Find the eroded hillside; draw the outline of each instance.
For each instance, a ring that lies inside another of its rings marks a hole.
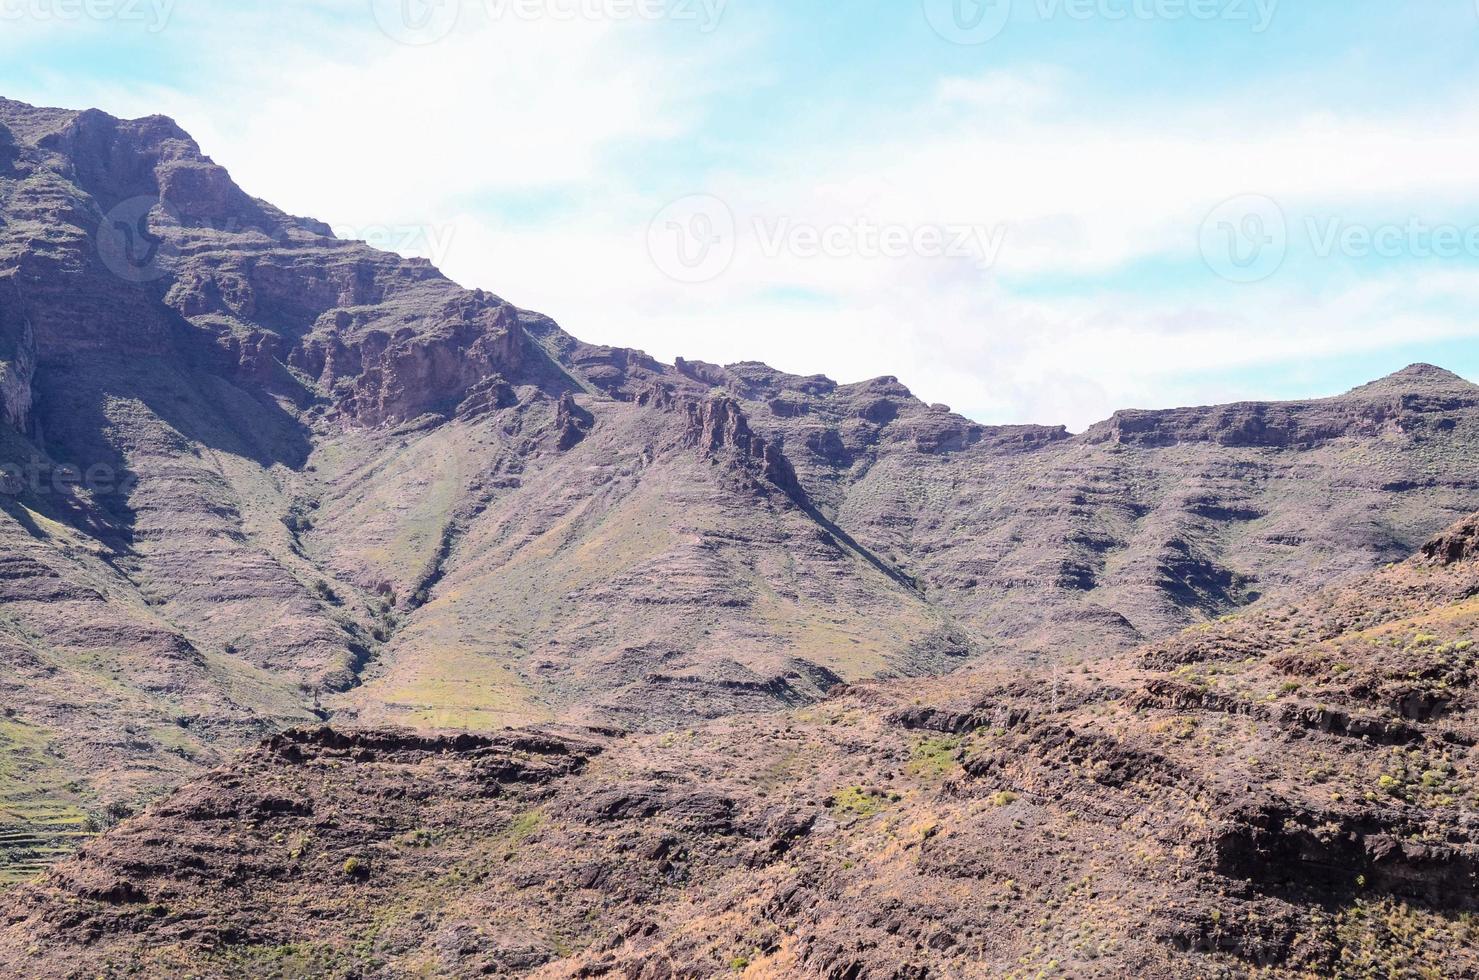
[[[1475,686],[1479,660],[1479,517],[1436,539],[1417,557],[1291,605],[1216,622],[1134,652],[1043,675],[983,669],[951,678],[861,683],[798,712],[726,718],[682,733],[620,737],[557,728],[483,735],[315,728],[280,735],[94,842],[41,883],[16,890],[0,911],[0,967],[39,976],[183,973],[211,976],[855,977],[1475,976],[1479,971]]]

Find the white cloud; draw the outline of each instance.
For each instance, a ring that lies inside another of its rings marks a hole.
[[[1014,71],[996,70],[972,77],[949,76],[939,82],[937,97],[942,104],[976,111],[1011,112],[1039,111],[1060,102],[1065,84],[1065,73],[1050,66],[1038,66]]]
[[[922,394],[989,421],[1066,422],[1077,429],[1125,405],[1162,406],[1201,394],[1183,379],[1246,367],[1280,365],[1479,333],[1469,319],[1474,289],[1439,267],[1336,287],[1344,272],[1336,267],[1297,270],[1252,287],[1233,287],[1196,265],[1176,294],[1152,297],[1114,284],[1131,262],[1157,257],[1196,263],[1198,226],[1215,204],[1250,189],[1280,199],[1294,226],[1303,214],[1425,214],[1437,222],[1456,202],[1479,201],[1479,181],[1465,164],[1479,148],[1479,127],[1414,118],[1306,119],[1275,129],[1207,111],[1204,118],[1115,125],[1097,121],[981,121],[936,129],[879,127],[884,136],[866,146],[820,147],[782,172],[735,174],[703,189],[728,201],[739,227],[735,259],[724,276],[695,286],[668,281],[646,258],[645,221],[668,202],[649,198],[645,212],[628,201],[556,231],[475,231],[460,240],[452,271],[554,314],[579,337],[643,347],[663,358],[760,359],[803,373],[823,371],[845,380],[897,374]],[[995,271],[968,260],[766,254],[754,224],[783,218],[821,228],[853,225],[861,215],[878,224],[1005,223],[1012,231]],[[1055,292],[1016,297],[1001,284],[1046,272],[1060,281]],[[1475,119],[1471,109],[1450,118]]]
[[[497,25],[476,22],[436,45],[421,48],[392,45],[371,46],[361,53],[366,62],[311,62],[283,75],[285,84],[266,84],[224,112],[217,105],[198,113],[212,131],[201,135],[248,189],[294,211],[319,215],[333,221],[435,220],[463,198],[592,186],[604,182],[605,154],[624,143],[669,138],[681,131],[685,106],[668,64],[620,25],[582,20],[567,24],[517,20]]]
[[[328,0],[315,5],[206,5],[198,10],[182,6],[159,41],[183,65],[202,58],[187,86],[106,84],[63,73],[44,75],[20,96],[50,104],[95,105],[126,117],[160,112],[175,117],[248,191],[295,212],[354,226],[444,220],[471,198],[513,198],[530,192],[588,194],[613,178],[610,156],[616,151],[680,137],[691,128],[716,77],[705,60],[673,49],[676,31],[638,18],[495,16],[483,2],[463,2],[457,28],[439,42],[420,47],[398,43],[378,30],[368,0]],[[54,25],[27,22],[25,35],[43,39],[58,30]],[[73,41],[108,28],[89,22],[70,32]],[[528,6],[509,2],[510,12]]]

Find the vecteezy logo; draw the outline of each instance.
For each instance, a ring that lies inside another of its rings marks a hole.
[[[177,250],[163,237],[151,230],[150,219],[156,207],[162,207],[156,197],[141,196],[128,199],[112,208],[104,217],[97,231],[96,240],[99,256],[106,267],[119,278],[132,283],[143,283],[153,281],[167,274],[170,261],[177,255]]]
[[[668,205],[655,216],[648,230],[648,249],[654,263],[665,275],[679,282],[694,284],[711,281],[724,273],[733,261],[736,249],[736,226],[733,213],[725,202],[714,196],[700,194],[687,196]]]
[[[935,33],[945,40],[959,45],[978,45],[986,43],[1000,35],[1008,23],[1012,7],[1011,0],[922,0],[925,16]]]
[[[1288,230],[1284,212],[1277,202],[1263,195],[1241,195],[1224,202],[1212,211],[1203,222],[1200,231],[1200,246],[1205,263],[1219,276],[1234,283],[1253,283],[1269,278],[1283,265],[1288,250]]]
[[[461,0],[370,0],[375,18],[382,32],[393,40],[409,45],[424,46],[442,40],[456,27],[460,13]]]

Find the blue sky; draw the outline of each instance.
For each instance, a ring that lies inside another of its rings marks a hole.
[[[979,420],[1062,422],[1078,429],[1118,407],[1331,394],[1422,359],[1478,378],[1479,154],[1479,8],[1473,0],[993,0],[855,0],[845,3],[726,0],[412,0],[229,3],[223,0],[0,0],[0,93],[33,102],[175,116],[251,192],[385,247],[430,256],[455,278],[551,314],[582,338],[721,363],[748,358],[848,381],[887,373]],[[404,15],[426,15],[430,33],[417,34]]]

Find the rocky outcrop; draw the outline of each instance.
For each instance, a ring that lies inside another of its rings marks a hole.
[[[765,479],[789,494],[798,496],[802,493],[791,464],[778,447],[753,432],[741,406],[734,400],[720,397],[699,401],[687,401],[680,408],[688,417],[685,438],[689,445],[697,447],[717,456],[734,456],[744,464],[752,464]]]
[[[1455,840],[1414,842],[1413,837],[1422,838],[1421,827],[1406,825],[1379,811],[1311,812],[1282,803],[1237,804],[1219,816],[1221,826],[1213,841],[1217,871],[1229,877],[1253,880],[1267,887],[1319,891],[1353,897],[1363,891],[1386,892],[1439,908],[1470,912],[1479,907],[1479,894],[1473,887],[1479,880],[1479,842],[1457,834]]]
[[[580,443],[590,431],[594,423],[592,414],[577,404],[573,396],[568,392],[561,395],[557,403],[555,426],[557,431],[556,448],[562,452],[567,451]]]
[[[637,404],[675,415],[683,420],[680,438],[683,445],[701,450],[714,459],[741,473],[748,473],[767,481],[799,501],[805,501],[805,496],[790,462],[778,446],[753,431],[743,407],[737,400],[721,395],[695,397],[666,384],[649,386],[637,395]]]
[[[357,359],[362,369],[342,407],[364,425],[410,420],[429,411],[458,405],[470,389],[492,376],[516,378],[522,373],[525,338],[511,307],[471,304],[459,312],[457,325],[430,337],[407,332],[392,336],[379,331],[368,333],[359,345]]]
[[[1458,562],[1467,561],[1479,556],[1479,514],[1460,521],[1424,545],[1417,561],[1432,566],[1447,566]]]

